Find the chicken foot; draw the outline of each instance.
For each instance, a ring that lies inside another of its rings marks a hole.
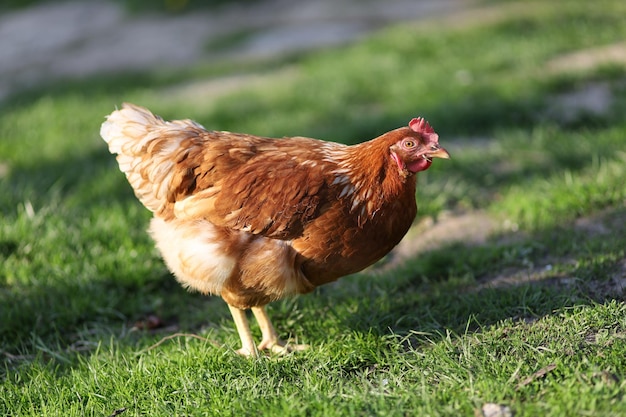
[[[268,349],[274,353],[283,354],[307,349],[309,346],[305,344],[289,344],[281,340],[272,324],[270,319],[265,309],[265,305],[260,307],[252,307],[251,309],[261,329],[262,335],[262,340],[258,347],[259,350],[263,350]]]
[[[262,333],[262,340],[260,344],[256,346],[250,330],[245,310],[229,305],[229,307],[242,343],[242,347],[235,352],[243,356],[259,358],[259,351],[268,350],[277,354],[284,354],[307,349],[309,345],[293,344],[288,344],[280,339],[268,316],[264,306],[258,307],[252,307],[251,309],[258,323]]]

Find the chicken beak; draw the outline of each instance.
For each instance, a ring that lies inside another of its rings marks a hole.
[[[427,154],[429,158],[433,158],[450,159],[450,156],[448,152],[443,148],[439,148]]]

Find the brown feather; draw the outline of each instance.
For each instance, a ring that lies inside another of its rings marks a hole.
[[[169,267],[183,284],[204,292],[219,294],[231,305],[242,308],[262,305],[288,295],[308,292],[318,286],[367,267],[388,253],[406,233],[416,215],[415,176],[400,164],[406,156],[398,147],[400,157],[392,153],[405,137],[416,138],[423,147],[436,142],[437,136],[421,122],[420,129],[407,127],[394,130],[368,142],[351,146],[301,137],[275,139],[235,133],[208,131],[190,120],[166,122],[141,107],[125,104],[122,109],[112,113],[102,127],[101,133],[142,203],[154,213],[151,232]]]

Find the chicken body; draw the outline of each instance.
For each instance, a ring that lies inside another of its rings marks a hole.
[[[149,230],[168,267],[183,285],[206,294],[220,295],[230,307],[242,342],[239,353],[256,357],[261,349],[280,351],[300,348],[284,346],[265,313],[264,305],[287,296],[309,292],[318,286],[363,269],[383,257],[401,240],[414,220],[417,210],[415,199],[416,172],[429,168],[433,157],[448,158],[447,152],[438,145],[438,137],[423,119],[413,119],[408,127],[396,129],[368,142],[352,146],[300,137],[276,139],[226,132],[209,131],[189,120],[165,122],[142,107],[127,104],[112,113],[102,125],[101,133],[141,202],[154,213]],[[263,339],[258,347],[254,344],[245,315],[245,309],[252,309],[261,327]]]

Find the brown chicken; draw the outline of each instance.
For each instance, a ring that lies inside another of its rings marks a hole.
[[[367,142],[351,146],[301,137],[276,139],[228,132],[208,131],[191,120],[165,121],[144,108],[125,103],[121,110],[114,111],[101,126],[101,133],[139,199],[154,215],[150,225],[150,232],[168,267],[184,286],[208,294],[220,295],[230,307],[242,344],[239,354],[258,357],[258,351],[268,349],[277,352],[299,350],[305,346],[286,344],[280,340],[265,311],[265,304],[287,296],[311,292],[314,288],[363,269],[383,257],[402,239],[416,216],[416,173],[430,168],[433,158],[449,158],[449,153],[438,144],[438,136],[423,118],[413,118],[407,127],[398,128]],[[251,309],[262,331],[262,342],[256,347],[245,314],[245,309]]]

